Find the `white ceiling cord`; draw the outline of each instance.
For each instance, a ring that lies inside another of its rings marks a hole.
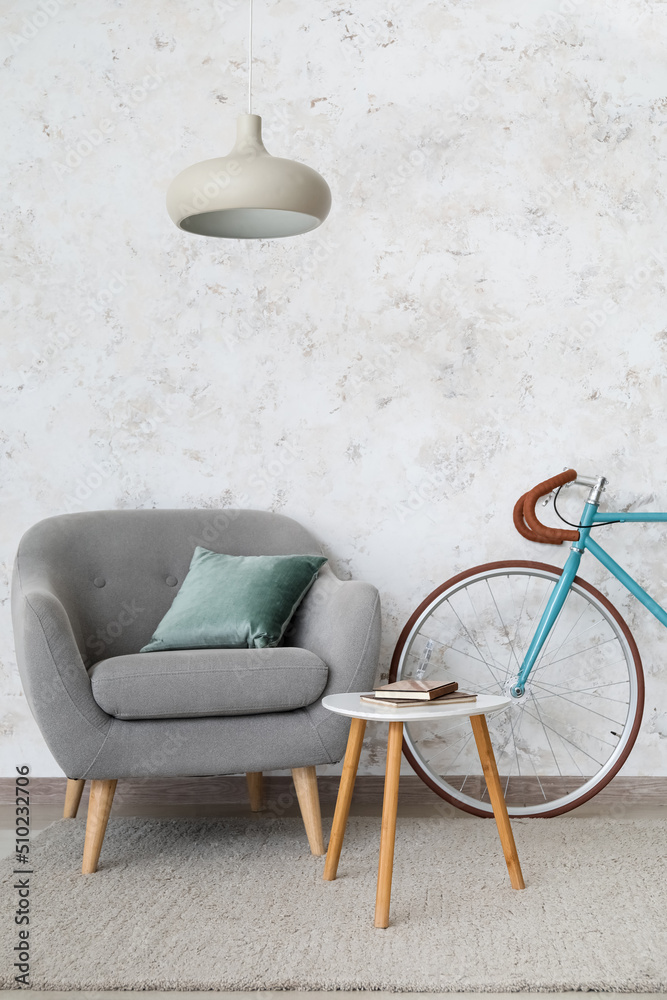
[[[252,114],[252,70],[253,54],[252,50],[253,30],[253,0],[249,0],[249,16],[248,39],[248,114]]]

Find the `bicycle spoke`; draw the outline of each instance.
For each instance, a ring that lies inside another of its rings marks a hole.
[[[461,755],[461,754],[472,738],[473,734],[471,731],[467,736],[463,745],[460,749],[453,761],[447,766],[450,768],[454,766],[454,765]],[[436,758],[431,758],[432,760]]]
[[[502,626],[510,646],[510,662],[506,668],[505,673],[505,681],[508,677],[510,672],[510,664],[513,655],[517,665],[517,670],[520,670],[521,664],[518,662],[512,641],[502,615],[499,608],[495,597],[491,588],[489,580],[487,578],[486,584],[492,599]]]
[[[461,624],[472,643],[475,647],[482,658],[484,663],[488,669],[495,681],[499,684],[498,678],[494,675],[490,665],[483,656],[483,655],[477,644],[471,636],[466,627],[461,620],[458,614],[448,600],[447,602]]]
[[[539,682],[533,682],[531,677],[531,689],[537,688],[545,693],[540,696],[542,701],[552,697],[561,697],[565,694],[571,695],[580,694],[586,695],[609,702],[627,707],[627,699],[621,700],[599,692],[603,688],[621,684],[627,687],[628,681],[611,682],[610,684],[593,686],[588,688],[576,689],[571,689],[564,685],[553,685],[548,683],[543,680]],[[561,690],[554,690],[557,686]]]
[[[572,753],[567,742],[560,734],[556,734],[563,744],[564,749],[565,749],[574,765],[579,772],[579,774],[584,780],[585,776],[581,768]]]
[[[604,622],[602,618],[588,626],[571,639],[568,638],[561,643],[554,655],[557,655],[561,648],[569,641],[573,641]],[[587,609],[585,606],[579,618],[582,618]],[[552,662],[559,662],[557,661],[552,661],[545,666],[550,666]],[[577,655],[576,654],[569,654],[571,655]]]
[[[544,790],[543,786],[536,768],[534,764],[532,764],[538,784],[543,797],[545,802],[548,801],[547,796]],[[532,763],[532,759],[531,762]]]
[[[536,613],[530,618],[528,631],[531,638],[535,631],[537,624],[540,620],[543,614],[555,585],[556,585],[554,581],[548,581],[547,586],[542,597],[540,604]],[[528,642],[528,647],[530,644],[530,639]],[[551,588],[549,585],[551,582]]]
[[[552,580],[552,586],[550,591],[549,586],[546,588],[537,611],[530,620],[529,634],[531,639],[535,632],[537,626],[543,615],[555,585]],[[553,632],[558,622],[558,618],[552,627],[546,641],[546,645],[542,649],[535,664],[533,666],[531,673],[535,672],[545,654],[553,635]],[[530,639],[521,660],[521,665],[523,665],[527,651],[530,645]]]
[[[563,662],[575,656],[579,656],[586,652],[590,651],[592,649],[596,649],[603,645],[605,645],[609,642],[618,641],[616,636],[614,636],[579,651],[569,654],[565,657],[563,657],[559,660],[552,661],[548,666],[551,667],[558,663]]]
[[[556,648],[555,655],[557,656],[561,649],[566,644],[570,637],[574,628],[576,628],[579,622],[584,615],[588,609],[586,605],[584,605],[577,620],[572,625],[569,631],[557,649]]]
[[[557,730],[545,723],[536,716],[534,716],[526,709],[524,709],[530,716],[543,725],[545,729],[555,733],[562,740],[564,740],[580,752],[594,761],[598,766],[602,766],[603,762],[598,760],[591,754],[590,754],[584,749],[565,737]]]
[[[502,665],[496,659],[487,643],[487,650],[490,663],[474,637],[464,623],[453,605],[449,599],[442,603],[447,605],[450,611],[456,618],[459,623],[463,628],[470,644],[476,649],[479,654],[479,658],[471,656],[473,654],[466,654],[488,666],[492,664],[499,670],[503,669]],[[444,619],[437,616],[434,611],[430,617],[443,627],[451,630],[451,624]],[[472,601],[471,595],[467,592],[467,596],[476,618],[478,627],[481,625],[479,617]],[[450,646],[453,650],[457,651],[456,647]],[[440,641],[440,645],[448,645]]]
[[[531,580],[531,578],[527,576],[526,586],[518,619],[517,620],[517,629],[519,630],[523,621],[523,613],[528,592]],[[522,654],[521,657],[521,664],[524,660],[527,647],[526,643],[521,643]]]
[[[500,670],[504,672],[505,676],[504,681],[507,677],[507,669],[501,661],[502,651],[501,648],[496,658],[491,647],[489,636],[485,632],[484,636],[487,649]],[[467,595],[471,606],[478,622],[480,621],[479,613],[475,605],[472,593],[468,590]],[[493,595],[490,590],[488,580],[485,580],[486,585],[493,600]],[[496,610],[499,617],[500,613],[496,604]],[[488,611],[491,611],[487,604],[486,606]]]
[[[451,752],[455,746],[463,740],[467,740],[470,734],[466,731],[456,740],[452,742],[448,742],[445,746],[429,757],[424,757],[427,763],[430,763],[438,757],[449,751]]]
[[[485,661],[465,650],[463,650],[444,642],[425,632],[420,631],[418,635],[428,640],[436,643],[446,649],[450,649],[452,651],[481,663],[484,663]],[[417,656],[418,654],[412,652],[412,649],[408,655],[412,655]]]
[[[575,706],[600,717],[622,728],[625,722],[620,722],[591,708],[582,705],[581,703],[568,698],[563,694],[557,694],[553,697],[558,697],[569,704],[575,705]]]
[[[600,689],[621,685],[628,686],[628,680],[612,682],[605,684],[595,685],[587,688],[571,689],[563,685],[556,685],[547,683],[543,680],[540,682],[534,682],[531,677],[531,688],[536,687],[547,692],[542,696],[542,700],[551,697],[560,697],[564,691],[570,694],[587,694],[595,692],[594,696],[616,704],[620,704],[627,707],[627,700],[621,700],[599,693]],[[563,691],[550,690],[548,688],[560,687]]]
[[[510,772],[513,762],[513,757],[516,752],[516,741],[514,737],[514,726],[512,718],[510,716],[510,731],[502,744],[496,744],[494,752],[497,762],[506,757],[510,757],[509,764]],[[517,770],[520,775],[520,770],[517,759]],[[511,749],[507,749],[511,745]]]
[[[544,731],[546,740],[552,755],[557,769],[560,776],[562,776],[562,773],[550,739],[542,721],[538,703],[534,698],[531,693],[531,697],[535,704],[535,707]]]
[[[513,721],[510,716],[510,724],[512,732],[514,739],[514,747],[517,769],[518,776],[521,776],[521,772],[519,763],[518,752],[518,748],[516,742],[514,726]]]
[[[488,661],[470,633],[461,620],[455,609],[447,599],[446,603],[464,629],[470,643],[479,653],[478,657],[473,656],[473,654],[465,651],[428,635],[420,630],[419,634],[431,638],[440,645],[462,654],[481,663],[490,668]],[[432,615],[436,622],[446,627],[448,627],[445,621]],[[498,669],[502,669],[502,666],[492,657],[494,664]]]
[[[561,621],[565,608],[565,603],[561,608],[549,632],[545,642],[541,650],[531,671],[531,676],[534,676],[538,671],[542,669],[546,657]]]
[[[462,691],[470,686],[470,678],[463,677],[457,670],[453,670],[448,664],[445,667],[447,674],[447,678],[453,680],[462,685]],[[486,685],[475,683],[475,693],[484,694],[491,692],[498,692],[499,688],[499,684],[495,682],[492,684]],[[419,661],[419,654],[411,651],[406,655],[406,660],[410,659]],[[474,656],[473,659],[478,660]]]
[[[603,744],[615,749],[616,744],[605,739],[598,733],[592,733],[588,730],[583,729],[579,726],[573,724],[570,717],[568,715],[567,726],[571,732],[582,734],[585,737],[593,740],[599,744]],[[543,717],[550,720],[555,724],[563,725],[563,720],[545,709]],[[605,734],[611,732],[606,725],[604,729]]]

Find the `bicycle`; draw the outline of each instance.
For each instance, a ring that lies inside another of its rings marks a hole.
[[[591,536],[592,529],[602,524],[667,521],[667,513],[605,513],[598,510],[607,479],[581,476],[571,469],[534,487],[516,502],[513,518],[516,529],[529,540],[544,544],[572,543],[564,568],[531,561],[501,561],[478,566],[456,575],[429,594],[408,620],[394,649],[389,680],[411,677],[458,681],[460,689],[486,693],[507,693],[513,698],[509,709],[488,721],[510,816],[550,817],[567,812],[593,797],[613,778],[627,758],[638,735],[644,704],[644,680],[640,656],[629,627],[608,599],[576,574],[584,551],[593,555],[666,627],[667,613]],[[468,726],[413,722],[405,724],[404,752],[416,773],[442,798],[474,815],[493,815]],[[578,525],[564,520],[556,506],[561,489],[576,483],[590,489]],[[555,512],[571,528],[550,528],[537,519],[536,504],[543,496],[545,505],[553,498]]]

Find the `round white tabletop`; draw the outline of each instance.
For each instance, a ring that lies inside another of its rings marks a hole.
[[[506,709],[511,703],[511,698],[502,696],[478,695],[476,702],[470,702],[433,705],[425,701],[424,706],[401,708],[372,704],[360,701],[362,692],[352,692],[326,696],[322,702],[323,707],[334,713],[375,722],[398,722],[421,721],[447,717],[461,717],[490,714]]]

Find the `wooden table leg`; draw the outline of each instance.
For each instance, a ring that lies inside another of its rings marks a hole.
[[[343,842],[350,807],[366,726],[366,720],[353,718],[351,724],[342,774],[335,809],[323,876],[324,880],[335,880]]]
[[[403,733],[403,722],[389,722],[389,728],[382,819],[380,851],[375,912],[375,927],[386,928],[389,923],[389,917],[395,838],[399,783]]]
[[[504,797],[486,721],[484,714],[470,717],[471,723],[491,802],[511,882],[514,889],[524,889],[525,885]]]

